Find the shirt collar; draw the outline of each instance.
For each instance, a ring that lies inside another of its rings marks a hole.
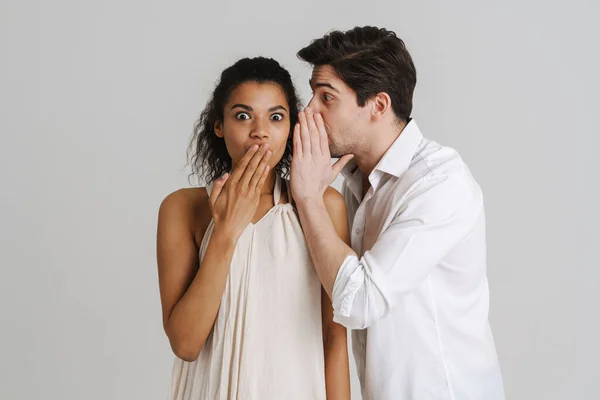
[[[362,198],[362,174],[358,167],[357,162],[353,159],[347,163],[341,171],[342,176],[345,178],[345,183],[348,188],[359,202]]]
[[[423,138],[423,136],[414,119],[411,119],[400,134],[381,159],[374,170],[389,174],[395,177],[400,177],[403,173],[407,171],[418,148]]]
[[[376,190],[379,182],[381,173],[385,173],[399,178],[408,169],[416,151],[422,140],[423,136],[414,119],[411,119],[398,137],[392,144],[381,159],[369,177],[373,189]],[[355,160],[351,160],[341,171],[342,176],[346,179],[348,187],[358,199],[362,199],[362,174]]]

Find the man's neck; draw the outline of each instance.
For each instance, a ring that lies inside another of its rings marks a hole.
[[[397,139],[407,125],[406,121],[388,126],[384,129],[371,135],[373,141],[362,148],[365,150],[362,152],[357,152],[354,158],[358,167],[362,173],[365,180],[363,182],[364,194],[368,189],[368,187],[365,188],[365,183],[368,183],[368,177],[392,145]]]

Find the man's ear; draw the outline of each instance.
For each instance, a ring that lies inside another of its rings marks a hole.
[[[217,137],[222,138],[223,138],[223,125],[222,121],[216,121],[214,125],[214,130]]]
[[[389,95],[385,92],[381,92],[376,94],[372,100],[372,117],[376,119],[376,120],[380,120],[392,107],[391,99]]]

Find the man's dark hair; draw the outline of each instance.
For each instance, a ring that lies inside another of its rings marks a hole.
[[[356,92],[358,105],[362,107],[370,99],[374,97],[377,93],[384,92],[390,96],[393,110],[397,118],[402,121],[408,121],[411,115],[413,94],[416,83],[416,70],[411,57],[403,41],[392,31],[382,28],[367,26],[354,28],[345,32],[337,31],[330,32],[321,38],[313,41],[309,45],[298,52],[298,57],[315,67],[329,65],[344,82]]]
[[[288,174],[291,162],[293,144],[292,139],[292,134],[294,127],[298,120],[300,101],[289,72],[276,61],[270,58],[260,57],[253,58],[243,58],[224,70],[212,95],[194,127],[194,133],[188,149],[188,155],[193,175],[204,178],[207,183],[212,182],[231,170],[232,166],[232,161],[226,147],[224,139],[217,137],[214,131],[214,126],[217,121],[223,121],[224,115],[224,108],[231,94],[237,87],[246,82],[271,83],[279,85],[285,94],[289,107],[290,130],[283,157],[275,167],[276,172],[284,177]]]

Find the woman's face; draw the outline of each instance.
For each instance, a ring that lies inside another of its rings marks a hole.
[[[272,153],[269,164],[272,170],[282,158],[286,148],[286,144],[290,131],[290,123],[289,108],[284,91],[278,84],[267,82],[263,83],[251,82],[244,82],[234,89],[225,105],[223,121],[215,123],[215,131],[218,136],[224,139],[229,154],[232,160],[233,168],[237,166],[244,155],[253,145],[267,143]]]

